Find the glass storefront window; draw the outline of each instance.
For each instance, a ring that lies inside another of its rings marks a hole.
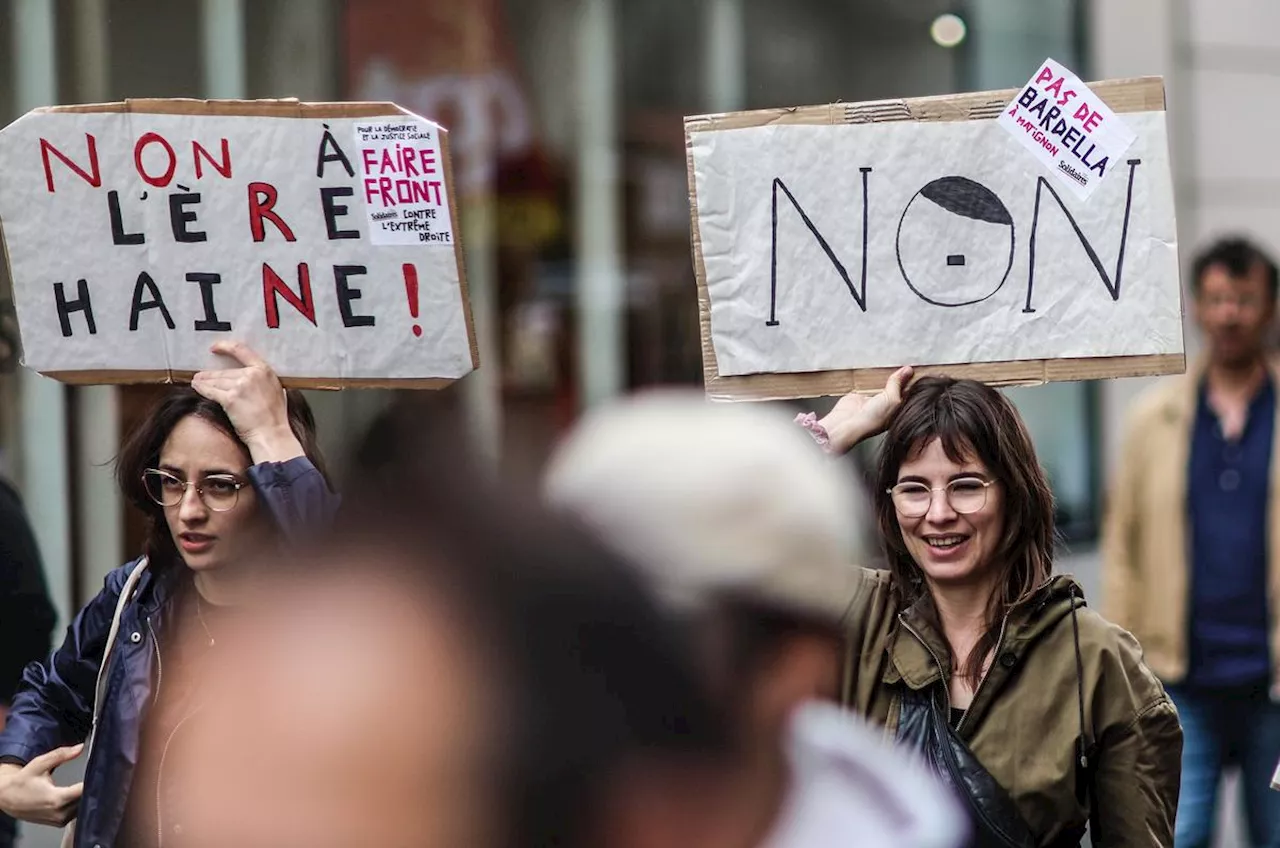
[[[1083,72],[1076,0],[971,0],[958,5],[952,0],[792,0],[611,0],[614,91],[611,164],[623,286],[619,380],[624,390],[656,384],[701,383],[701,350],[689,235],[689,215],[683,117],[702,112],[926,95],[1021,85],[1045,55]],[[502,404],[506,465],[535,471],[557,437],[581,412],[582,356],[579,341],[579,286],[597,282],[582,275],[583,246],[574,235],[583,192],[579,132],[590,116],[581,113],[583,12],[588,0],[494,0],[461,5],[411,0],[373,3],[348,0],[344,22],[347,97],[397,100],[448,123],[467,155],[458,161],[467,205],[492,208],[495,231],[488,252],[496,300]],[[1081,383],[1011,391],[1027,420],[1059,497],[1063,529],[1074,538],[1092,534],[1097,484],[1091,390]],[[930,33],[934,19],[951,11],[966,20],[968,37],[956,47],[941,46]]]

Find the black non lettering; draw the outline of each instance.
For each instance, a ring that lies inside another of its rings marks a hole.
[[[135,245],[145,243],[145,236],[142,232],[132,233],[125,233],[124,228],[118,190],[108,192],[108,202],[113,244],[118,245]]]
[[[130,315],[129,328],[131,332],[137,331],[141,312],[151,309],[159,309],[169,330],[175,329],[175,324],[163,300],[161,293],[152,277],[145,270],[139,274],[133,295]],[[150,294],[150,300],[144,300],[144,292]]]
[[[1043,175],[1037,179],[1029,246],[1029,259],[1026,303],[1023,312],[1034,313],[1033,298],[1036,264],[1038,229],[1043,193],[1046,188],[1064,214],[1113,301],[1118,302],[1121,295],[1122,278],[1133,199],[1136,168],[1142,161],[1136,158],[1127,160],[1129,171],[1126,200],[1121,227],[1118,253],[1113,277],[1107,271],[1093,246],[1058,193]]]
[[[61,330],[63,337],[69,337],[73,335],[70,319],[70,315],[75,312],[83,312],[90,336],[96,334],[96,326],[86,279],[77,280],[77,294],[76,299],[68,301],[65,294],[64,284],[60,282],[54,283],[54,292],[57,311]]]
[[[220,284],[221,280],[220,274],[194,272],[186,274],[186,280],[200,284],[204,314],[204,318],[194,322],[194,330],[199,331],[227,332],[232,330],[232,325],[228,322],[219,320],[216,311],[214,300],[213,286]]]
[[[348,281],[349,277],[367,274],[367,267],[362,265],[341,265],[334,268],[336,290],[339,308],[344,327],[375,326],[375,317],[367,315],[355,315],[352,310],[352,301],[361,299],[361,290],[350,287]]]
[[[324,178],[325,164],[335,161],[341,162],[348,175],[354,178],[355,172],[347,157],[326,124],[318,154],[318,160],[316,172],[317,178]],[[331,148],[333,152],[327,152],[327,148]]]
[[[844,283],[858,307],[865,313],[867,309],[866,297],[868,273],[869,194],[868,187],[871,167],[863,166],[859,168],[862,179],[862,245],[860,286],[855,286],[847,269],[832,247],[782,179],[774,178],[772,185],[771,216],[772,241],[771,250],[770,313],[765,326],[776,326],[780,324],[777,311],[778,291],[778,244],[779,192],[781,192],[799,215],[801,220],[823,251]]]
[[[339,229],[337,218],[348,215],[348,205],[335,203],[335,198],[353,196],[354,190],[350,187],[322,187],[320,191],[328,238],[329,240],[352,239],[359,239],[360,233],[356,230],[347,230]]]
[[[184,209],[188,205],[201,203],[201,193],[176,193],[169,196],[170,215],[173,234],[175,241],[182,243],[190,243],[205,242],[208,238],[207,233],[200,231],[191,231],[187,226],[197,220],[197,215],[195,211]]]

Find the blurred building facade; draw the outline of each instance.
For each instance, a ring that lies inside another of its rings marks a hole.
[[[146,97],[296,97],[306,100],[390,100],[444,123],[453,133],[468,268],[484,368],[440,397],[465,417],[478,443],[513,474],[535,474],[549,446],[585,405],[642,385],[700,382],[701,370],[681,118],[710,111],[926,95],[1021,85],[1041,59],[1051,55],[1089,78],[1150,74],[1168,76],[1181,239],[1186,255],[1210,233],[1235,226],[1274,244],[1280,215],[1262,147],[1274,118],[1258,106],[1280,82],[1280,14],[1265,0],[917,0],[504,0],[0,0],[0,120],[6,122],[39,105]],[[109,460],[156,390],[144,387],[66,387],[14,367],[12,313],[0,307],[0,444],[3,466],[26,492],[63,613],[93,594],[103,574],[134,549],[138,530],[114,491]],[[1093,538],[1105,474],[1125,405],[1143,381],[1057,385],[1015,391],[1058,492],[1064,527],[1079,546]],[[388,391],[313,394],[327,448],[335,452],[395,395]],[[954,48],[934,43],[929,24],[946,11],[966,20],[968,37]],[[0,301],[7,305],[7,280],[0,279]]]

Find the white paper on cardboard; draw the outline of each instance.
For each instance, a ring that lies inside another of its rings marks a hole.
[[[1087,204],[1064,192],[995,120],[825,125],[775,125],[691,133],[697,219],[710,304],[711,335],[720,376],[1070,358],[1162,355],[1183,353],[1181,297],[1172,186],[1164,112],[1126,114],[1137,136],[1120,170],[1098,184]]]
[[[1135,132],[1073,73],[1053,59],[1047,59],[999,117],[998,123],[1007,130],[1048,169],[1053,176],[1079,199],[1088,199],[1108,174],[1125,171],[1124,154],[1135,141]]]
[[[233,338],[247,342],[285,378],[356,380],[458,378],[472,370],[469,333],[445,187],[410,188],[410,210],[435,210],[428,231],[449,236],[447,241],[420,240],[420,230],[381,231],[373,227],[363,150],[354,143],[358,128],[383,120],[427,133],[438,146],[439,128],[405,116],[324,119],[100,112],[33,112],[0,132],[0,213],[27,367],[44,372],[109,371],[192,371],[228,365],[208,351],[214,340]],[[394,209],[401,188],[393,184],[391,205],[380,196],[378,210]],[[407,156],[398,160],[399,181],[409,168]],[[437,146],[426,158],[442,169]],[[415,153],[419,172],[426,159]]]
[[[454,240],[444,180],[444,164],[437,127],[416,117],[390,121],[364,121],[355,123],[354,136],[359,158],[361,188],[366,207],[371,242],[378,245],[428,245],[452,248]]]

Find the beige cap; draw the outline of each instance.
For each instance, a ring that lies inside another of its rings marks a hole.
[[[804,614],[839,621],[851,603],[857,582],[866,512],[851,470],[820,451],[809,434],[779,410],[758,405],[712,404],[698,391],[669,389],[644,393],[606,406],[586,416],[552,457],[544,483],[551,504],[572,514],[643,568],[661,595],[678,605],[698,605],[728,591],[784,606]]]

